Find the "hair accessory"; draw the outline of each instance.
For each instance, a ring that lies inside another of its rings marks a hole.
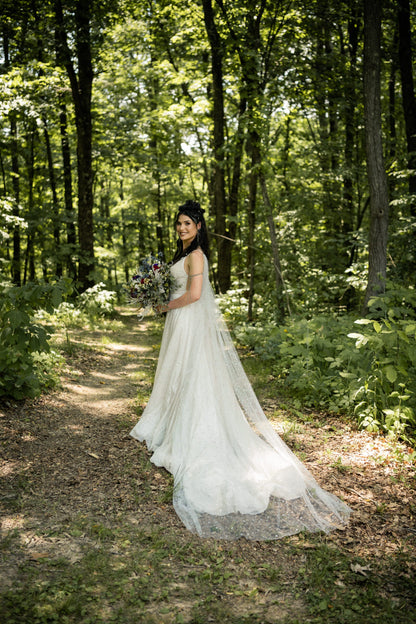
[[[178,210],[178,214],[187,214],[191,218],[192,218],[194,222],[199,223],[205,212],[205,210],[200,206],[199,202],[192,200],[187,200],[184,204],[180,206]]]

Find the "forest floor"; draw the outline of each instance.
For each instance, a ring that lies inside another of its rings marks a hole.
[[[242,360],[271,422],[324,488],[343,498],[354,510],[346,530],[326,534],[300,534],[277,541],[253,542],[242,539],[232,542],[200,538],[185,529],[172,508],[172,477],[150,463],[146,447],[128,436],[149,396],[159,348],[162,324],[153,318],[138,322],[133,310],[120,310],[119,319],[102,330],[71,330],[69,346],[63,332],[56,334],[55,343],[66,355],[60,388],[31,401],[3,403],[0,407],[1,446],[0,493],[2,540],[0,551],[0,621],[9,624],[102,624],[259,623],[409,624],[416,621],[416,518],[415,469],[406,446],[358,430],[350,420],[304,410],[299,411],[279,399],[277,382],[268,376],[266,366],[246,351]]]

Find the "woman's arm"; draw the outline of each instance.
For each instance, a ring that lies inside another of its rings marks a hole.
[[[187,288],[185,293],[179,297],[170,301],[167,305],[167,311],[170,310],[180,308],[195,302],[200,298],[202,290],[204,262],[204,256],[202,251],[198,249],[194,251],[186,258],[184,267],[188,275]]]

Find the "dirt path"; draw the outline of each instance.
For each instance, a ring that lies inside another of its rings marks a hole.
[[[387,560],[398,555],[406,557],[391,591],[398,601],[407,600],[415,570],[414,548],[416,544],[414,470],[393,453],[393,446],[381,438],[357,431],[350,423],[311,414],[299,421],[280,409],[277,400],[263,392],[260,400],[279,431],[324,487],[343,497],[355,510],[348,529],[325,536],[296,536],[274,543],[249,543],[243,540],[229,544],[200,539],[186,532],[171,506],[172,482],[170,475],[150,465],[148,452],[128,435],[150,393],[160,339],[160,324],[138,323],[135,315],[125,311],[116,331],[75,331],[71,339],[75,348],[62,377],[62,388],[33,401],[4,405],[0,410],[2,460],[0,470],[3,555],[0,565],[0,585],[12,592],[17,587],[55,581],[56,566],[85,566],[86,554],[109,541],[101,555],[111,569],[118,570],[115,561],[122,551],[136,562],[127,579],[139,585],[150,575],[155,591],[145,600],[150,585],[143,586],[134,613],[142,613],[141,619],[129,619],[127,605],[117,622],[196,622],[200,621],[263,622],[309,621],[303,592],[306,582],[300,573],[309,549],[337,549],[346,556],[345,567],[353,574],[350,561],[361,562],[355,572],[358,584],[368,581],[373,566],[382,565],[377,575],[389,574]],[[203,602],[195,588],[195,579],[210,588],[205,591],[221,593],[222,614],[206,620],[194,616]],[[95,622],[110,622],[115,606],[101,613],[97,606],[106,602],[102,594],[96,597]],[[17,621],[37,624],[33,606],[24,605]],[[285,574],[277,597],[277,577],[270,573],[273,568]],[[81,615],[49,621],[83,622]],[[97,567],[82,574],[96,579]],[[144,553],[143,568],[137,569],[139,553]],[[338,580],[342,589],[348,575],[346,571]],[[251,620],[243,619],[250,606]],[[219,589],[219,578],[229,591]],[[250,573],[242,572],[241,561]],[[211,571],[218,568],[218,580]],[[402,582],[404,595],[397,588]],[[229,571],[224,579],[224,565]]]
[[[24,542],[28,555],[35,551],[48,551],[48,545],[40,538],[35,537],[33,531],[44,524],[57,523],[73,517],[74,513],[107,516],[120,508],[137,510],[135,486],[139,485],[143,477],[140,462],[146,461],[147,453],[134,442],[128,433],[137,420],[140,409],[140,394],[147,396],[151,387],[149,383],[157,360],[159,333],[151,331],[130,312],[123,317],[123,325],[116,333],[105,331],[72,331],[71,343],[74,349],[64,370],[61,389],[32,401],[5,405],[0,413],[4,454],[0,474],[3,484],[2,530],[25,529]],[[10,584],[13,577],[8,569],[3,580]],[[159,474],[154,476],[159,482],[164,480]]]

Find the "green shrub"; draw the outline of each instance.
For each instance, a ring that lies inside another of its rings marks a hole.
[[[106,316],[107,317],[113,315],[115,306],[117,303],[117,293],[114,291],[107,290],[104,283],[99,283],[85,291],[78,296],[77,301],[78,307],[91,318]]]
[[[0,284],[0,396],[9,396],[13,398],[20,399],[26,396],[34,396],[40,392],[42,383],[46,383],[46,374],[39,369],[39,354],[49,352],[48,333],[47,329],[34,319],[34,314],[37,309],[41,308],[50,312],[60,303],[63,293],[69,291],[69,281],[62,280],[56,284],[30,284],[20,287]]]
[[[261,357],[270,361],[273,373],[281,382],[281,393],[298,398],[306,405],[354,415],[362,427],[373,431],[382,430],[408,440],[416,440],[416,343],[415,294],[413,290],[407,291],[398,289],[389,291],[384,297],[374,298],[370,303],[369,317],[357,319],[347,315],[341,316],[322,314],[311,319],[295,318],[280,326],[275,324],[237,327],[235,331],[238,342],[254,349]]]
[[[41,388],[44,389],[52,388],[60,384],[60,373],[65,363],[65,359],[62,355],[51,349],[47,352],[33,352],[33,365],[34,373],[38,381]]]

